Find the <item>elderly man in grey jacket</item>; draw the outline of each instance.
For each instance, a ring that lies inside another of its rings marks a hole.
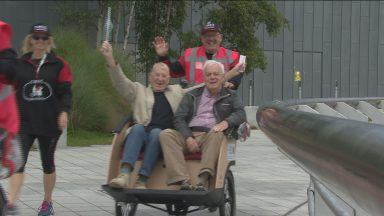
[[[199,190],[207,190],[206,185],[207,180],[214,175],[219,153],[220,146],[227,137],[236,138],[238,126],[246,121],[246,115],[241,101],[234,91],[228,89],[223,87],[224,79],[224,66],[219,62],[212,60],[207,60],[203,66],[204,80],[205,86],[197,88],[185,94],[174,116],[174,123],[176,130],[170,129],[164,130],[160,135],[160,141],[163,153],[167,171],[167,184],[180,184],[182,190],[190,190],[194,188],[191,184],[184,157],[184,152],[202,152],[202,157],[201,161],[202,167],[199,173],[199,181],[196,187]]]

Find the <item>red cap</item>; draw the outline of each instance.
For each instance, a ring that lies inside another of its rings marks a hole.
[[[11,43],[12,35],[12,29],[10,25],[2,21],[0,21],[0,51],[6,49],[10,48],[12,47]]]

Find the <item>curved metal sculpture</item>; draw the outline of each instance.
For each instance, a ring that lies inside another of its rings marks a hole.
[[[256,116],[260,129],[294,161],[320,183],[330,190],[351,206],[362,209],[372,215],[384,215],[384,126],[375,124],[340,118],[331,117],[322,115],[298,111],[287,108],[289,106],[308,103],[319,102],[352,101],[365,100],[367,99],[342,99],[331,99],[293,100],[286,102],[277,102],[265,105],[259,108]]]

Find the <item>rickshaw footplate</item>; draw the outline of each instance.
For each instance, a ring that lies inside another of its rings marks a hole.
[[[112,197],[113,197],[116,202],[135,203],[167,204],[183,203],[189,206],[218,206],[222,200],[223,192],[223,188],[215,189],[208,191],[194,191],[172,190],[145,189],[122,189],[112,188],[107,184],[102,185],[102,189]]]

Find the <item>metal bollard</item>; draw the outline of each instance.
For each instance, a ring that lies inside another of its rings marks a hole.
[[[298,96],[300,100],[302,97],[302,81],[300,81],[302,80],[298,81]]]
[[[302,97],[302,81],[301,74],[299,70],[295,70],[294,75],[294,81],[298,83],[298,98],[301,99]]]
[[[252,106],[253,102],[253,81],[251,78],[249,81],[249,106]]]
[[[338,80],[335,80],[335,98],[338,98]]]

